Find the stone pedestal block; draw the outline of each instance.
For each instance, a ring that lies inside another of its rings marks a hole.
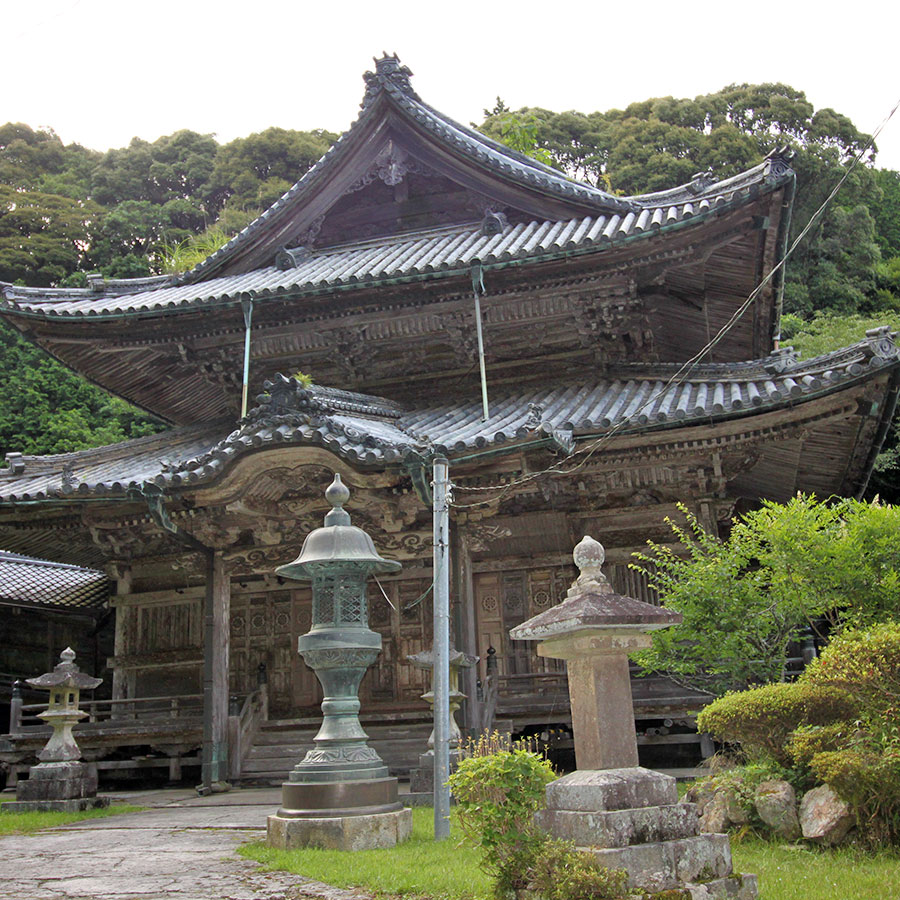
[[[593,847],[591,852],[602,865],[611,868],[622,868],[628,872],[630,886],[657,891],[674,889],[684,884],[726,877],[732,873],[732,863],[728,835],[704,834],[680,839],[612,848]]]
[[[676,782],[671,776],[638,767],[576,772],[548,784],[546,790],[547,808],[536,815],[537,823],[555,837],[572,841],[579,847],[592,853],[603,866],[626,870],[630,887],[651,891],[680,890],[686,900],[756,900],[756,878],[733,874],[729,840],[726,834],[698,834],[699,813],[695,804],[678,802]]]
[[[402,808],[393,812],[345,816],[289,818],[278,815],[269,816],[267,820],[267,844],[278,849],[294,849],[306,847],[351,851],[392,847],[407,840],[411,834],[412,822],[412,813],[410,809]]]
[[[678,803],[678,792],[675,778],[641,767],[598,770],[579,770],[550,783],[546,789],[547,808],[553,809],[592,812],[633,809],[651,806],[665,806]]]
[[[0,813],[43,812],[77,812],[108,807],[110,802],[108,797],[88,797],[75,799],[59,800],[45,800],[13,801],[0,804]]]
[[[544,830],[580,846],[596,845],[607,848],[627,847],[631,845],[674,840],[696,835],[698,831],[698,814],[694,804],[681,803],[667,806],[652,806],[640,809],[630,809],[610,811],[582,812],[555,809],[540,810],[535,817],[537,824]]]
[[[431,752],[419,755],[419,767],[410,771],[410,793],[425,793],[432,794],[434,789],[434,756]],[[449,756],[449,770],[451,774],[455,771],[459,761],[459,750],[451,750]]]
[[[80,761],[60,761],[40,764],[29,769],[29,779],[17,782],[17,799],[21,801],[49,801],[91,798],[96,795],[98,783],[96,767]]]

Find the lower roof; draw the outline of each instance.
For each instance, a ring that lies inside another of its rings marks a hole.
[[[625,434],[712,423],[796,406],[900,370],[900,352],[887,329],[875,329],[862,341],[844,349],[801,362],[789,349],[750,363],[699,365],[686,374],[673,364],[623,366],[604,379],[505,390],[491,395],[488,419],[483,418],[480,397],[416,409],[406,408],[383,398],[318,387],[308,387],[282,376],[268,383],[257,408],[239,423],[220,422],[178,427],[163,433],[104,447],[53,456],[8,455],[9,468],[0,473],[0,504],[59,502],[93,496],[126,496],[136,491],[176,491],[213,482],[241,455],[266,448],[289,445],[323,447],[359,469],[380,470],[418,464],[439,453],[458,463],[485,452],[502,453],[540,442],[568,453],[582,439],[615,432]],[[891,414],[883,403],[877,414],[883,419]]]

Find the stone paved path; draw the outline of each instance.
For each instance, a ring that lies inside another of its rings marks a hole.
[[[289,873],[260,871],[256,863],[238,856],[234,851],[240,844],[264,837],[266,819],[279,805],[280,790],[241,790],[200,799],[190,791],[164,792],[123,797],[133,804],[153,807],[140,812],[83,822],[30,835],[16,835],[0,838],[0,900],[217,900],[294,900],[298,898],[324,898],[328,900],[362,900],[366,894],[340,890]]]

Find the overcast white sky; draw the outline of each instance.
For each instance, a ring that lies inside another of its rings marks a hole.
[[[2,7],[3,83],[0,92],[0,123],[11,120],[55,129],[65,142],[75,141],[98,150],[126,145],[133,135],[152,140],[181,128],[214,134],[222,142],[272,126],[344,130],[355,117],[363,90],[362,74],[381,51],[396,52],[415,74],[414,85],[424,100],[461,122],[477,121],[498,95],[514,108],[530,104],[556,110],[600,111],[656,96],[692,97],[737,82],[781,81],[804,91],[816,108],[831,107],[849,116],[862,131],[873,132],[900,98],[898,27],[900,4],[890,0],[879,8],[827,2],[658,2],[604,3],[597,0],[558,2],[407,2],[403,0],[324,2],[201,0],[31,0],[6,0]],[[878,165],[900,170],[900,111],[879,138]]]

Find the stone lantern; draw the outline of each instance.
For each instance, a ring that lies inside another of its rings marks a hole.
[[[350,524],[350,516],[343,508],[350,494],[337,474],[324,495],[333,508],[325,517],[324,526],[309,533],[297,560],[275,570],[282,578],[312,581],[312,625],[309,632],[299,638],[298,649],[307,665],[315,671],[325,693],[322,704],[323,720],[313,747],[294,768],[282,788],[282,808],[268,819],[268,844],[281,848],[316,846],[351,850],[391,846],[408,838],[411,828],[411,812],[398,802],[398,785],[375,750],[369,746],[359,719],[358,689],[364,675],[381,650],[382,637],[368,627],[366,584],[369,574],[398,571],[401,564],[380,557],[368,533]]]
[[[473,667],[478,661],[479,657],[466,654],[450,645],[448,657],[449,677],[449,732],[448,736],[449,752],[449,763],[451,772],[458,761],[460,744],[462,737],[455,715],[466,695],[459,690],[459,677],[460,669]],[[419,768],[410,772],[410,795],[423,795],[422,799],[430,799],[434,789],[434,750],[435,736],[433,728],[427,743],[428,750],[419,756]],[[433,647],[406,658],[415,668],[432,672],[432,689],[420,696],[433,707],[434,703],[433,675],[434,671],[434,651]]]
[[[517,640],[538,640],[538,656],[566,659],[577,770],[546,786],[546,808],[536,815],[538,824],[553,835],[590,851],[603,866],[626,869],[630,886],[648,891],[678,890],[691,897],[731,897],[737,900],[752,900],[757,897],[756,876],[733,874],[728,835],[699,833],[696,805],[679,802],[675,778],[639,766],[627,654],[650,645],[650,631],[680,623],[681,614],[616,593],[602,573],[605,552],[601,544],[587,535],[576,547],[572,558],[581,572],[562,603],[511,629],[510,636]]]
[[[75,811],[108,806],[108,798],[96,798],[97,776],[94,768],[81,761],[81,753],[71,729],[88,714],[78,708],[81,689],[95,689],[103,680],[82,673],[74,662],[75,654],[70,647],[61,652],[60,660],[52,672],[26,681],[34,688],[50,690],[49,707],[38,716],[53,728],[50,739],[38,754],[41,764],[30,768],[28,779],[17,783],[17,802],[3,804],[0,809],[11,812],[34,810],[52,810]]]

